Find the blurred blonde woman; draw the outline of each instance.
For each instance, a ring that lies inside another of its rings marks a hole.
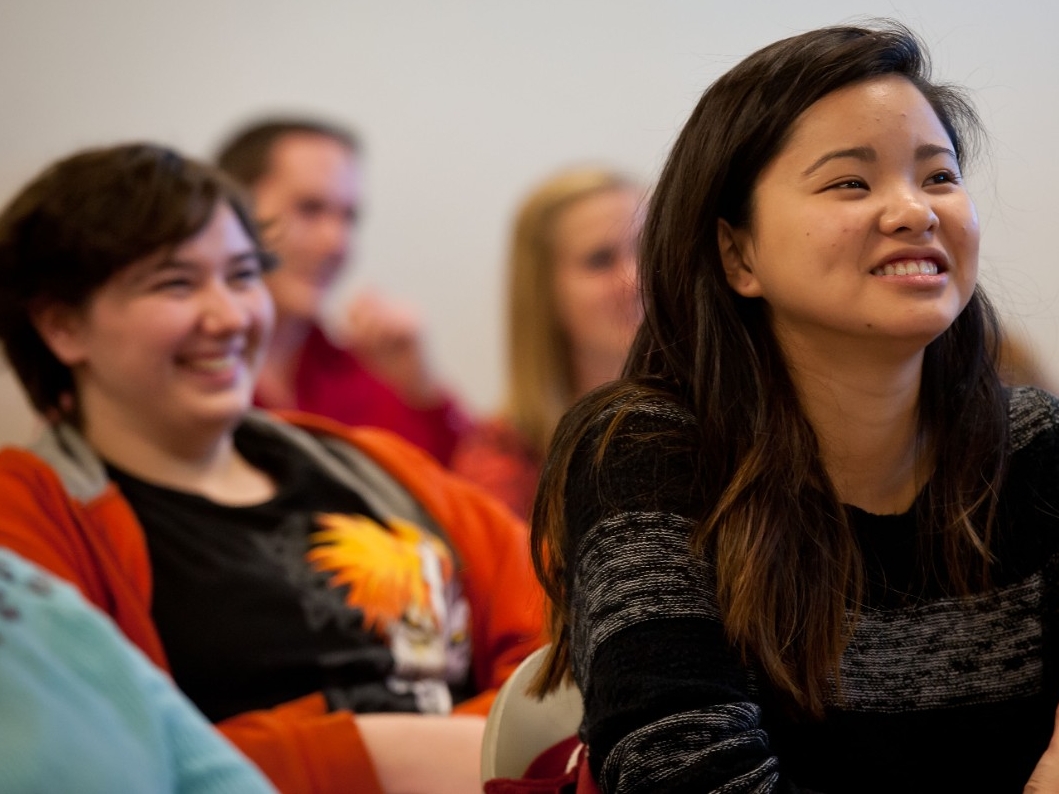
[[[642,222],[643,188],[627,176],[605,169],[584,167],[562,171],[536,187],[524,200],[515,220],[509,258],[508,381],[502,410],[463,439],[454,456],[453,468],[503,500],[519,515],[528,516],[546,449],[559,418],[580,396],[618,377],[642,315],[636,272],[638,243]]]

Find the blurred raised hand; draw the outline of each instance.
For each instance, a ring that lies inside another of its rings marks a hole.
[[[337,330],[340,343],[356,355],[373,374],[396,391],[408,405],[418,408],[427,408],[443,400],[444,394],[430,366],[424,344],[422,316],[419,310],[410,304],[391,300],[371,289],[357,295],[347,308],[343,322]]]

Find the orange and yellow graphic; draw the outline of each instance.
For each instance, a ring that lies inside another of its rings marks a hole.
[[[386,635],[396,623],[403,622],[438,631],[443,624],[445,607],[439,590],[452,578],[453,566],[450,551],[437,538],[400,519],[391,520],[388,529],[366,517],[357,515],[321,514],[316,517],[319,530],[313,533],[307,559],[316,570],[330,572],[332,585],[348,585],[346,604],[363,611],[366,628]]]

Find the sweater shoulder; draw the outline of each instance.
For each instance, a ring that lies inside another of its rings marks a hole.
[[[1034,387],[1018,387],[1009,390],[1009,443],[1013,452],[1017,452],[1040,441],[1049,441],[1054,442],[1059,431],[1059,397]]]

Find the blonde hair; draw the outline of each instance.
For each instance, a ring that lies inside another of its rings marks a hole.
[[[575,393],[573,368],[566,336],[559,323],[554,294],[555,253],[555,228],[562,213],[573,204],[596,194],[619,190],[641,190],[640,185],[628,176],[602,168],[580,167],[560,172],[539,185],[524,199],[515,219],[509,255],[507,352],[508,356],[508,382],[503,414],[526,438],[542,458],[559,419],[580,395]]]

